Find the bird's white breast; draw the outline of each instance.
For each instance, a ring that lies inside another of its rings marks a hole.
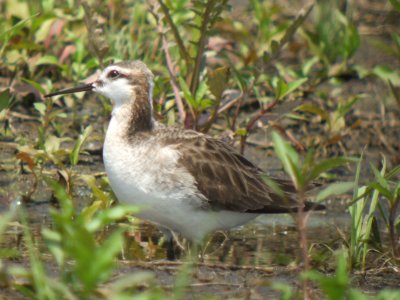
[[[119,201],[123,203],[138,205],[142,208],[141,217],[168,227],[174,230],[178,230],[176,220],[183,220],[190,217],[190,211],[194,210],[202,205],[202,201],[199,197],[194,178],[183,168],[177,164],[180,157],[179,151],[166,146],[161,148],[152,138],[139,144],[128,142],[121,134],[122,129],[113,117],[106,135],[103,152],[103,157],[106,170],[111,186]]]

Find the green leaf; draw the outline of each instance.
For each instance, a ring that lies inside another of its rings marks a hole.
[[[234,76],[236,82],[239,86],[240,91],[243,92],[247,90],[249,85],[249,80],[245,78],[241,72],[234,69],[232,69],[232,72]]]
[[[97,262],[91,264],[93,275],[97,282],[95,283],[99,283],[107,279],[111,274],[113,267],[115,263],[115,258],[118,253],[122,250],[123,246],[123,242],[124,240],[122,234],[123,230],[119,229],[111,234],[103,243],[101,246],[96,249],[96,256],[94,261]]]
[[[46,92],[44,88],[38,83],[32,80],[26,79],[27,78],[22,78],[21,80],[26,83],[28,84],[38,91],[42,94],[45,94]]]
[[[97,187],[95,177],[91,175],[81,175],[80,177],[91,189],[94,197],[101,202],[101,208],[105,208],[109,207],[112,202],[112,199],[111,199],[109,194],[101,189]],[[87,216],[89,220],[92,216],[90,212],[87,212],[88,216]],[[90,208],[89,206],[88,210],[92,210],[92,211],[96,208]],[[86,214],[86,212],[83,213]]]
[[[78,138],[71,153],[70,154],[70,160],[72,165],[74,166],[78,163],[79,159],[79,156],[81,149],[82,146],[85,141],[92,132],[93,131],[93,127],[90,125],[89,126],[85,128],[83,132]]]
[[[294,294],[293,288],[290,284],[277,281],[273,281],[270,287],[280,292],[279,299],[282,300],[290,300],[295,299]]]
[[[35,67],[41,65],[55,65],[61,67],[61,65],[60,65],[57,57],[52,55],[45,55],[41,57],[40,57],[38,61],[35,63]]]
[[[383,65],[379,65],[375,67],[374,67],[372,71],[373,74],[386,81],[389,81],[393,83],[393,85],[398,86],[400,86],[400,74],[396,71],[387,66]]]
[[[23,29],[26,23],[39,15],[39,13],[38,13],[31,16],[30,17],[20,21],[12,27],[9,29],[5,31],[0,33],[0,40],[4,40],[3,41],[7,39],[11,36],[15,35]]]
[[[181,91],[182,89],[183,95],[184,97],[187,102],[192,108],[197,109],[197,103],[195,100],[195,99],[190,91],[190,90],[185,80],[180,76],[179,76],[178,80],[179,80]]]
[[[46,105],[44,103],[40,102],[36,102],[33,104],[35,109],[43,116],[45,115],[46,109]]]
[[[7,212],[0,214],[0,243],[1,243],[3,235],[4,232],[11,221],[14,217],[16,212],[16,209],[15,208]]]
[[[337,263],[336,272],[333,276],[320,273],[316,271],[312,271],[306,272],[302,274],[302,278],[314,281],[318,283],[325,294],[329,300],[347,299],[346,295],[348,291],[350,283],[347,267],[347,260],[345,252],[341,250],[341,252],[337,254]]]
[[[381,173],[374,165],[370,164],[370,166],[374,174],[376,180],[379,185],[381,185],[384,189],[389,190],[389,184],[386,178],[384,178],[384,175],[386,171],[385,167],[384,169],[383,167]],[[386,159],[384,159],[383,164],[383,166],[386,166]]]
[[[347,113],[360,98],[361,100],[361,98],[358,94],[357,96],[349,97],[351,98],[347,100],[343,103],[340,103],[337,110],[337,119],[338,119],[345,116]]]
[[[52,178],[46,176],[46,177],[43,178],[46,183],[53,191],[55,196],[58,200],[60,204],[61,208],[61,210],[60,211],[65,218],[70,218],[74,215],[74,211],[72,199],[70,197],[63,186]]]
[[[286,173],[289,175],[297,190],[301,188],[304,188],[303,183],[303,178],[301,175],[299,164],[299,158],[297,153],[294,148],[290,146],[290,144],[285,141],[278,133],[274,132],[272,134],[272,138],[275,150],[275,152],[280,160]]]
[[[400,12],[400,1],[398,0],[389,0],[393,7],[399,12]]]
[[[286,92],[283,96],[283,97],[291,93],[297,89],[301,86],[306,82],[308,81],[308,78],[301,78],[296,80],[295,80],[288,83],[288,88]]]
[[[393,199],[393,195],[390,190],[386,188],[377,182],[373,182],[368,185],[368,186],[373,188],[373,189],[377,190],[386,198],[390,201],[394,200]]]
[[[42,229],[42,234],[45,240],[47,247],[54,257],[56,261],[59,266],[63,266],[64,265],[65,257],[65,253],[62,248],[61,244],[62,240],[62,237],[60,233],[56,231],[51,230],[47,228]]]
[[[285,81],[281,78],[278,78],[275,88],[275,95],[276,99],[280,100],[281,99],[286,95],[288,90],[288,86]]]
[[[322,120],[326,120],[325,121],[329,119],[329,114],[318,106],[313,104],[307,104],[307,103],[299,106],[294,110],[299,111],[307,112],[320,116]]]
[[[91,232],[94,232],[103,227],[109,224],[126,216],[126,215],[138,213],[141,210],[136,206],[119,204],[119,205],[112,207],[98,213],[86,226],[87,230]]]
[[[205,81],[201,81],[196,91],[195,98],[196,102],[198,106],[201,106],[201,103],[208,89],[208,87]]]
[[[10,92],[8,88],[6,89],[0,93],[0,112],[4,109],[9,108],[11,103],[12,98]]]
[[[314,165],[311,169],[306,176],[308,182],[313,180],[319,176],[323,173],[334,168],[344,165],[345,163],[354,162],[358,162],[359,158],[349,157],[337,157],[339,158],[335,158],[327,159],[321,162]]]
[[[337,182],[330,184],[317,194],[316,201],[320,202],[324,200],[329,197],[336,195],[340,195],[354,188],[354,184],[353,180],[348,182]]]
[[[313,57],[305,62],[302,66],[302,74],[306,76],[311,72],[312,68],[319,60],[317,56],[313,56]]]
[[[262,175],[262,178],[266,184],[270,187],[273,192],[283,199],[287,198],[286,197],[285,193],[282,189],[280,185],[272,178],[266,175]]]
[[[151,281],[155,278],[155,274],[153,272],[149,271],[139,271],[141,272],[136,272],[128,274],[124,274],[120,279],[114,280],[110,283],[107,285],[111,288],[112,294],[114,294],[120,292],[122,292],[127,289],[131,289],[134,287],[139,286],[143,286],[144,283],[147,283]],[[158,299],[162,299],[160,298],[155,298],[155,300]]]
[[[272,40],[270,46],[272,54],[272,55],[276,55],[280,49],[280,43],[275,40]]]
[[[245,128],[237,128],[235,132],[235,134],[239,135],[240,136],[245,136],[249,133],[248,132]]]
[[[207,76],[207,83],[212,94],[215,96],[217,100],[221,99],[222,94],[225,90],[226,89],[230,74],[230,68],[225,66],[226,67],[222,67],[215,69],[217,70],[212,70],[208,71]]]

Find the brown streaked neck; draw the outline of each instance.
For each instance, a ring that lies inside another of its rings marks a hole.
[[[153,131],[155,121],[153,117],[153,113],[150,85],[144,77],[143,80],[136,80],[135,84],[132,89],[132,99],[128,102],[120,106],[113,109],[113,118],[116,118],[119,124],[123,125],[123,135],[129,140],[133,139],[138,133]]]

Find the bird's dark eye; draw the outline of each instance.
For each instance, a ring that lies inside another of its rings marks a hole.
[[[118,77],[119,75],[120,77],[120,73],[116,70],[111,70],[107,75],[108,78],[112,78],[113,79]]]

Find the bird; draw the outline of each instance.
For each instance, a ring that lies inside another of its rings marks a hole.
[[[167,127],[155,119],[153,112],[153,97],[154,75],[144,63],[136,60],[119,62],[107,66],[93,82],[72,88],[64,89],[45,95],[45,97],[88,91],[97,93],[110,99],[113,107],[103,146],[103,160],[110,185],[119,202],[141,206],[138,217],[156,224],[166,233],[168,241],[172,241],[174,232],[195,243],[201,244],[206,235],[217,230],[224,230],[243,225],[261,214],[282,213],[292,213],[297,211],[300,204],[287,192],[288,197],[279,196],[263,179],[263,171],[225,142],[198,131],[176,127]],[[303,210],[318,210],[325,209],[323,205],[305,201]],[[286,184],[280,184],[284,189],[291,188]]]

